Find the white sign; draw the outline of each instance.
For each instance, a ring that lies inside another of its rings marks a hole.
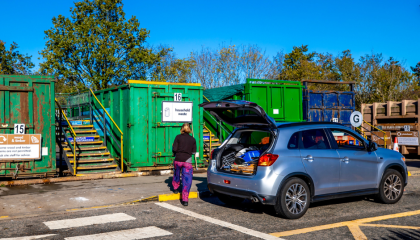
[[[338,123],[338,118],[334,118],[333,117],[332,122]]]
[[[361,113],[357,111],[356,111],[351,114],[350,119],[351,124],[353,127],[357,127],[361,126],[361,125],[363,122],[363,117]]]
[[[15,134],[0,134],[0,161],[6,159],[41,159],[41,134],[25,134],[21,135]]]
[[[191,123],[192,121],[193,102],[175,102],[163,101],[162,104],[162,122],[184,122]]]
[[[279,114],[279,109],[273,109],[273,114]]]
[[[398,144],[404,145],[408,145],[417,146],[419,145],[418,137],[398,137]]]
[[[174,101],[177,102],[182,101],[182,93],[174,93]]]
[[[404,131],[410,131],[410,125],[404,125]]]
[[[25,124],[14,124],[14,134],[25,134]]]

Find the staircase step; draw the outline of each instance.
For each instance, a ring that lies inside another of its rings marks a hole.
[[[104,158],[100,159],[84,159],[75,161],[79,164],[84,163],[98,163],[111,162],[115,159],[111,158]],[[70,163],[74,164],[74,160],[70,160]]]
[[[213,138],[211,140],[213,142],[218,142],[221,140]],[[205,139],[204,142],[209,142],[211,141],[209,139]]]
[[[211,147],[217,147],[222,145],[220,143],[216,143],[211,145],[213,146]]]
[[[101,144],[104,142],[102,141],[93,141],[91,142],[76,142],[77,145],[92,145]],[[67,142],[63,142],[62,144],[64,145],[68,145]]]
[[[91,125],[72,125],[73,129],[88,128],[92,128],[95,126]]]
[[[79,133],[95,133],[98,131],[94,130],[75,130],[74,133],[75,131],[76,135]],[[70,132],[69,128],[68,130],[67,128],[66,132]]]
[[[76,150],[79,151],[87,151],[100,150],[107,149],[107,147],[103,146],[99,146],[101,147],[85,147],[77,148],[76,146]],[[62,150],[66,151],[70,151],[73,149],[69,148],[65,148]]]
[[[99,156],[110,155],[110,153],[108,152],[104,152],[102,153],[85,153],[77,154],[76,157],[94,156]],[[72,157],[75,155],[71,154],[67,154],[67,157]]]
[[[208,133],[209,131],[207,129],[203,129],[203,133]]]
[[[86,166],[80,166],[75,169],[79,170],[95,170],[109,168],[116,168],[119,166],[116,164],[110,164],[108,165],[102,165]]]

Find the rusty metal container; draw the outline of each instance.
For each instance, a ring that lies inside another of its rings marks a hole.
[[[391,140],[394,141],[397,136],[400,147],[400,152],[403,154],[415,154],[420,155],[420,151],[418,138],[419,134],[419,107],[420,99],[417,100],[402,100],[401,102],[389,101],[385,103],[362,104],[361,108],[361,112],[365,121],[380,129],[391,133]],[[372,131],[372,129],[368,124],[364,123],[363,126],[364,130]],[[370,136],[370,133],[366,131],[366,135]]]
[[[55,82],[53,76],[36,76],[14,75],[0,75],[0,177],[9,177],[18,178],[32,176],[46,177],[56,174],[56,148],[55,119],[54,90]],[[5,139],[9,137],[19,139],[28,139],[28,146],[20,147],[19,143],[13,143],[15,147],[8,147],[11,142],[7,143]],[[22,149],[27,148],[26,152],[31,151],[33,147],[39,150],[37,157],[33,157],[32,153],[18,153]],[[20,124],[21,136],[16,135],[15,124]],[[37,138],[38,136],[33,134],[41,134],[40,143]],[[41,146],[34,146],[39,143]]]

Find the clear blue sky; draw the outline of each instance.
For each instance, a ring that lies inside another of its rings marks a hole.
[[[405,67],[413,66],[420,61],[420,0],[388,1],[296,1],[274,0],[246,1],[217,1],[162,1],[124,0],[124,8],[127,19],[134,14],[140,22],[140,26],[151,31],[148,43],[154,45],[164,44],[173,47],[179,57],[187,57],[190,51],[199,50],[201,46],[216,47],[221,43],[244,44],[256,44],[265,49],[270,56],[281,50],[287,53],[295,46],[308,44],[310,51],[325,52],[336,54],[349,48],[356,59],[365,54],[373,52],[383,54],[385,58],[392,57],[406,62]],[[44,48],[45,41],[43,31],[52,27],[51,18],[60,14],[68,16],[70,7],[74,6],[73,1],[65,0],[46,0],[42,1],[26,0],[0,0],[0,39],[9,44],[14,41],[20,45],[20,52],[32,55],[34,61],[38,66],[38,52]]]

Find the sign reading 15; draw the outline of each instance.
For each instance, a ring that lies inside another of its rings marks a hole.
[[[25,134],[25,124],[14,124],[14,134]]]

